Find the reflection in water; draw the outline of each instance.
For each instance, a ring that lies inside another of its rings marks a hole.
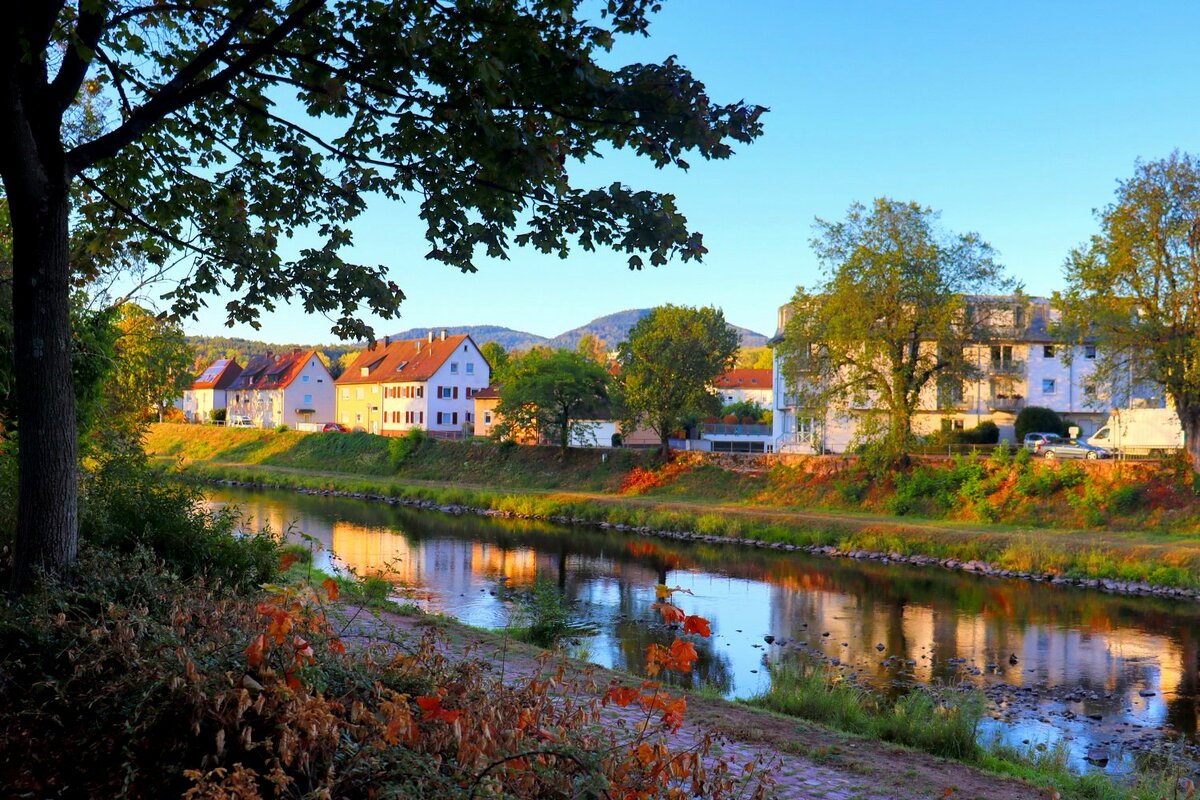
[[[683,586],[694,594],[679,601],[689,611],[711,619],[714,636],[696,647],[701,658],[694,673],[679,680],[710,685],[732,697],[750,697],[769,686],[768,663],[812,652],[885,692],[898,692],[915,683],[967,682],[989,692],[1003,736],[1018,743],[1067,739],[1079,765],[1088,747],[1128,745],[1158,739],[1170,731],[1196,738],[1200,607],[1161,599],[1116,597],[1038,584],[868,562],[819,559],[798,554],[653,540],[538,523],[419,512],[382,504],[281,493],[222,490],[211,495],[214,502],[239,504],[255,525],[302,532],[323,544],[317,566],[344,566],[360,574],[386,574],[425,606],[478,626],[504,626],[509,609],[493,592],[501,578],[518,587],[549,580],[584,609],[602,632],[590,642],[591,659],[606,666],[642,671],[646,644],[673,639],[652,608],[655,583]]]

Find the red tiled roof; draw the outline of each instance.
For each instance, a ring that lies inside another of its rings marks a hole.
[[[440,339],[436,338],[431,342],[425,339],[391,341],[387,343],[377,342],[374,347],[363,351],[335,382],[339,385],[352,384],[416,382],[428,381],[449,357],[470,339],[469,335],[459,334]]]
[[[769,369],[734,369],[723,374],[716,379],[715,383],[718,388],[772,389],[773,371]]]
[[[238,377],[228,388],[243,390],[248,389],[260,389],[271,390],[285,388],[291,384],[303,369],[311,357],[319,357],[315,350],[302,351],[297,350],[287,354],[275,356],[269,354],[252,358]]]
[[[498,399],[500,396],[498,386],[489,386],[475,392],[472,396],[473,399]]]
[[[190,388],[194,390],[213,389],[222,390],[228,388],[242,372],[242,368],[235,359],[218,359],[199,375]]]

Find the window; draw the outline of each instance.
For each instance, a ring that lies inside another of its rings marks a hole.
[[[489,409],[484,412],[484,423],[487,425],[491,425],[493,420],[492,413]]]
[[[474,375],[474,370],[475,364],[472,362],[468,362],[465,367],[465,371],[467,375]]]
[[[372,393],[374,394],[378,394],[379,392],[379,386],[377,385],[373,385],[372,388]]]
[[[960,419],[953,419],[952,422],[952,429],[956,431],[960,431],[964,430],[964,420]]]
[[[1012,346],[1004,345],[995,345],[990,347],[991,353],[991,360],[993,367],[1009,367],[1012,365],[1013,355]]]
[[[471,412],[466,412],[465,415],[465,421],[469,423],[473,421]]]
[[[357,388],[355,396],[358,400],[364,399],[365,396],[363,388]]]
[[[308,375],[302,375],[301,380],[302,383],[308,383],[310,380],[310,376]]]
[[[450,374],[458,374],[459,370],[459,364],[456,362],[451,362],[450,367]]]
[[[1043,354],[1044,358],[1055,358],[1056,349],[1054,345],[1043,345]]]
[[[1056,393],[1056,379],[1042,379],[1042,393],[1046,395],[1051,395]]]
[[[341,394],[342,399],[349,399],[350,395],[350,392],[348,388],[343,388]]]
[[[1097,345],[1085,345],[1084,350],[1084,354],[1086,359],[1095,359],[1097,355]]]
[[[342,424],[348,424],[349,422],[349,418],[348,414],[342,414],[341,419]]]
[[[313,395],[309,394],[304,394],[303,404],[307,407],[313,405]]]

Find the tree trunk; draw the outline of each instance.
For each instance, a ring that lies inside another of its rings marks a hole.
[[[48,181],[49,191],[22,196],[7,185],[13,233],[13,306],[18,445],[19,488],[12,588],[18,593],[28,588],[39,569],[55,573],[73,562],[77,552],[76,412],[71,363],[70,272],[68,253],[68,199],[65,181]]]
[[[1177,402],[1177,411],[1185,436],[1185,447],[1194,473],[1200,473],[1200,405],[1194,405]]]

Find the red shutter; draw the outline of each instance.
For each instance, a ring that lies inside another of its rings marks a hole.
[[[454,399],[458,399],[459,395],[458,388],[456,385],[452,390],[452,398]]]

